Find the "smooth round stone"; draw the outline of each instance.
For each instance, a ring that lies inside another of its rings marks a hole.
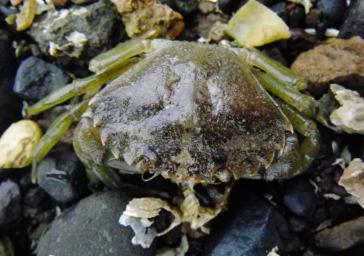
[[[110,191],[92,195],[80,201],[77,205],[72,208],[68,209],[55,219],[46,233],[40,239],[37,249],[37,256],[44,256],[54,255],[59,256],[91,256],[95,255],[100,256],[151,256],[155,254],[155,248],[144,249],[139,246],[132,245],[131,240],[133,236],[133,232],[129,227],[125,227],[118,224],[118,220],[125,208],[127,203],[133,198],[125,194],[125,192],[110,192]]]

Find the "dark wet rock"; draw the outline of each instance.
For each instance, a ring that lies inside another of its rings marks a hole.
[[[248,1],[246,0],[218,0],[218,6],[220,10],[227,14],[231,14],[232,12],[236,11]]]
[[[286,207],[292,212],[298,216],[303,217],[309,218],[312,214],[315,209],[316,203],[316,196],[314,191],[314,187],[307,181],[302,179],[298,179],[290,182],[287,185],[285,192],[283,196],[283,201]]]
[[[317,207],[312,217],[311,222],[316,224],[317,225],[318,225],[323,222],[329,218],[329,214],[328,209],[324,206],[321,206]]]
[[[108,256],[138,256],[140,255],[147,256],[155,254],[154,248],[147,249],[143,249],[139,246],[135,246],[130,243],[134,233],[129,229],[118,224],[118,220],[126,205],[132,198],[124,193],[113,192],[109,192],[94,194],[80,201],[75,207],[67,210],[57,218],[51,225],[47,233],[40,239],[37,250],[37,256],[44,256],[52,255],[63,256],[85,256],[89,255]]]
[[[2,236],[0,238],[0,255],[3,256],[13,256],[14,254],[14,250],[13,245],[11,241],[8,237]]]
[[[331,39],[309,51],[303,53],[298,56],[292,65],[293,71],[310,81],[314,91],[325,91],[330,83],[337,83],[342,85],[346,85],[354,87],[359,87],[364,84],[364,53],[362,49],[364,49],[364,40],[359,37],[354,37],[350,39]]]
[[[0,183],[0,229],[8,229],[11,225],[16,223],[20,220],[21,216],[21,195],[20,190],[18,186],[15,182],[8,180],[9,181],[4,181]]]
[[[182,14],[187,15],[197,11],[198,7],[198,1],[196,0],[163,0],[159,2],[166,4],[172,8],[174,10]]]
[[[324,40],[326,38],[325,33],[328,28],[329,24],[325,21],[320,21],[322,22],[317,23],[315,27],[316,31],[316,37],[320,39],[320,40]]]
[[[67,84],[71,79],[69,75],[55,65],[46,62],[41,59],[34,57],[29,57],[21,63],[17,71],[15,82],[13,91],[26,100],[33,101],[38,101],[51,92]]]
[[[282,215],[278,211],[275,207],[265,200],[254,196],[249,197],[246,193],[243,199],[242,197],[240,204],[231,206],[228,213],[222,216],[222,222],[216,228],[212,230],[212,236],[208,238],[204,255],[219,256],[229,255],[232,256],[247,256],[266,255],[270,250],[276,246],[282,251],[286,250],[290,247],[289,242],[293,241],[294,237]]]
[[[7,34],[2,30],[0,30],[0,134],[13,122],[20,118],[21,101],[14,95],[12,91],[12,87],[15,75],[17,63],[15,57],[14,50],[11,45],[11,41]]]
[[[293,216],[288,219],[290,226],[292,230],[292,231],[297,232],[301,232],[305,231],[308,227],[307,223],[302,219]]]
[[[11,0],[0,0],[0,6],[7,5],[10,1]]]
[[[174,0],[175,3],[174,3],[176,11],[177,11],[183,14],[190,14],[196,11],[197,11],[198,3],[198,1],[196,0]]]
[[[316,5],[319,10],[321,11],[322,15],[323,18],[327,21],[329,26],[333,26],[340,25],[342,21],[343,17],[345,17],[346,4],[346,0],[319,0]]]
[[[64,9],[54,12],[49,12],[38,19],[33,25],[29,32],[31,36],[38,44],[43,53],[56,57],[67,59],[71,58],[75,59],[79,58],[88,59],[96,55],[120,39],[122,24],[114,7],[109,1],[103,0],[86,6],[76,6],[68,9]]]
[[[288,14],[287,5],[284,1],[273,4],[270,8],[272,10],[283,20],[286,22],[288,22],[289,15]]]
[[[235,12],[247,2],[249,1],[247,0],[218,0],[218,6],[220,10],[227,14],[231,14],[234,12]],[[275,0],[256,0],[259,2],[268,7],[269,7],[276,2],[278,2]]]
[[[53,154],[45,159],[39,164],[37,177],[39,186],[47,192],[52,197],[57,201],[61,203],[68,203],[80,198],[85,193],[86,187],[86,175],[81,163],[73,152],[69,150],[61,150],[61,151]]]
[[[305,20],[306,26],[311,27],[316,27],[320,21],[321,15],[321,11],[318,9],[311,9],[309,13],[306,15]]]
[[[25,204],[30,207],[34,208],[39,207],[45,198],[46,196],[45,192],[40,188],[38,187],[34,187],[36,188],[32,188],[27,191],[24,197],[24,204]]]
[[[288,14],[288,24],[290,28],[293,27],[301,27],[304,25],[305,19],[305,11],[303,6],[297,5],[293,7],[295,8],[290,9],[289,13]]]
[[[317,39],[315,36],[307,34],[302,28],[293,28],[289,30],[291,31],[292,36],[290,39],[290,43],[285,46],[280,46],[280,48],[288,62],[288,63],[292,63],[297,57],[297,56],[303,52],[311,49],[317,45]]]
[[[340,30],[339,37],[344,38],[349,38],[353,36],[360,36],[364,39],[364,1],[362,0],[353,0],[350,2],[352,2],[349,9],[348,14]]]
[[[326,208],[330,219],[334,221],[335,222],[341,222],[341,221],[346,219],[351,216],[356,216],[362,212],[362,208],[359,205],[355,204],[348,204],[343,201],[345,200],[327,200],[326,203]]]
[[[356,245],[364,243],[364,216],[340,224],[330,228],[325,229],[319,232],[315,236],[315,243],[317,247],[326,249],[326,250],[334,252],[339,252],[350,248]],[[362,251],[364,248],[362,246]]]
[[[20,187],[22,191],[25,191],[31,188],[33,184],[31,181],[31,175],[28,174],[30,173],[26,173],[26,174],[22,176],[19,180],[19,182],[18,182]]]

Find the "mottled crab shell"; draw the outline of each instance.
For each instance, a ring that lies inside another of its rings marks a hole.
[[[92,99],[87,116],[93,125],[94,134],[103,146],[93,158],[96,163],[110,166],[110,162],[118,162],[127,169],[136,169],[143,173],[147,172],[160,174],[176,182],[211,183],[218,181],[226,182],[232,177],[238,179],[242,177],[251,178],[264,178],[266,169],[281,152],[285,142],[286,131],[290,129],[290,123],[272,99],[255,78],[250,69],[232,50],[216,46],[210,46],[186,42],[174,42],[169,46],[149,54],[146,58],[108,85]],[[89,152],[95,150],[86,145],[81,146]]]

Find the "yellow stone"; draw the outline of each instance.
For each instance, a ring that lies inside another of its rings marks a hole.
[[[36,0],[24,0],[24,2],[20,12],[17,16],[16,21],[17,27],[17,31],[23,31],[29,28],[32,24],[36,14]]]
[[[237,41],[240,46],[252,47],[261,46],[278,40],[290,38],[291,35],[288,27],[278,15],[262,4],[254,0],[250,0],[243,6],[237,12],[230,20],[227,26],[226,33]]]
[[[29,120],[22,120],[12,124],[2,135],[0,139],[0,168],[4,169],[11,168],[22,168],[27,166],[31,163],[32,159],[32,152],[42,136],[42,132],[36,122]]]

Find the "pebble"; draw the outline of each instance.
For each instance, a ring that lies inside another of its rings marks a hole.
[[[305,19],[306,16],[304,7],[303,7],[299,5],[295,5],[288,13],[288,19],[287,24],[288,24],[290,28],[297,27],[301,27],[304,25]]]
[[[187,15],[197,11],[198,7],[198,2],[200,1],[194,0],[162,0],[161,3],[166,4],[172,8],[174,10],[184,15]]]
[[[288,219],[290,226],[292,230],[292,231],[297,232],[301,232],[306,231],[308,226],[306,222],[303,220],[299,218],[293,216]]]
[[[78,199],[86,193],[86,173],[76,155],[71,151],[66,149],[54,153],[42,161],[39,165],[37,171],[37,178],[39,186],[58,202],[64,204],[72,202]]]
[[[341,24],[345,13],[346,7],[346,1],[344,0],[319,0],[316,5],[319,10],[320,10],[325,21],[327,21],[328,25],[331,26],[336,26]]]
[[[353,36],[359,36],[364,39],[364,1],[362,0],[353,0],[351,4],[349,9],[348,14],[343,24],[340,29],[340,32],[339,37],[344,38],[349,38]]]
[[[45,198],[46,196],[45,192],[39,187],[37,185],[37,187],[29,189],[26,193],[24,197],[24,204],[32,208],[36,208],[41,206],[41,204]]]
[[[288,16],[287,4],[284,2],[279,2],[274,4],[269,8],[272,10],[284,21],[287,23],[288,22],[289,14]]]
[[[21,218],[21,195],[19,187],[15,182],[8,180],[0,183],[0,229],[9,229],[14,224],[18,222]]]
[[[247,2],[247,0],[218,0],[218,6],[220,10],[227,14],[232,14],[232,12],[237,10]]]
[[[258,197],[245,195],[241,200],[240,204],[229,207],[229,212],[221,217],[222,221],[219,226],[212,230],[212,234],[208,239],[205,249],[205,255],[216,256],[222,256],[226,255],[233,256],[241,256],[266,255],[270,250],[276,246],[283,251],[289,247],[289,241],[294,241],[294,236],[289,229],[288,225],[283,217],[275,207],[265,200]]]
[[[316,27],[320,21],[321,16],[321,12],[320,10],[315,8],[316,9],[311,9],[309,13],[306,15],[305,19],[305,23],[307,27]]]
[[[364,216],[357,218],[323,230],[319,232],[315,235],[315,243],[317,247],[325,249],[332,252],[339,252],[350,248],[356,245],[360,244],[364,242]],[[362,251],[364,248],[362,245]]]
[[[341,85],[355,87],[357,88],[364,84],[364,65],[361,64],[364,62],[364,54],[362,50],[364,47],[364,40],[359,37],[354,37],[350,39],[341,39],[333,38],[314,48],[299,55],[294,62],[291,67],[293,71],[310,81],[315,91],[325,91],[330,83],[337,83]]]
[[[12,91],[12,87],[15,75],[17,63],[15,57],[14,50],[11,46],[10,40],[6,32],[0,29],[0,73],[1,71],[0,80],[0,134],[13,122],[20,118],[21,110],[21,101],[14,95]]]
[[[40,100],[51,92],[65,85],[71,81],[71,79],[69,75],[55,65],[46,62],[41,59],[34,57],[30,57],[22,61],[17,71],[15,82],[13,90],[21,97],[26,100],[33,102]]]
[[[33,39],[37,42],[42,52],[47,55],[58,58],[70,59],[74,60],[80,58],[88,60],[96,55],[106,48],[110,48],[115,42],[119,41],[122,35],[122,24],[115,9],[109,1],[101,0],[86,6],[75,6],[68,9],[63,9],[53,12],[48,12],[38,19],[36,21],[28,32]]]
[[[283,196],[283,201],[286,207],[292,212],[298,216],[301,217],[309,218],[312,214],[315,209],[316,205],[316,196],[314,191],[314,187],[307,181],[302,179],[298,179],[290,182],[287,185],[285,192]]]
[[[118,224],[118,220],[126,205],[132,198],[124,192],[105,192],[92,195],[78,202],[76,206],[68,209],[55,219],[51,225],[47,233],[42,236],[37,247],[37,256],[47,256],[51,255],[62,256],[67,256],[71,255],[78,256],[84,255],[111,256],[120,256],[124,255],[143,256],[155,255],[155,248],[143,249],[139,246],[132,245],[131,240],[133,236],[132,230]]]

